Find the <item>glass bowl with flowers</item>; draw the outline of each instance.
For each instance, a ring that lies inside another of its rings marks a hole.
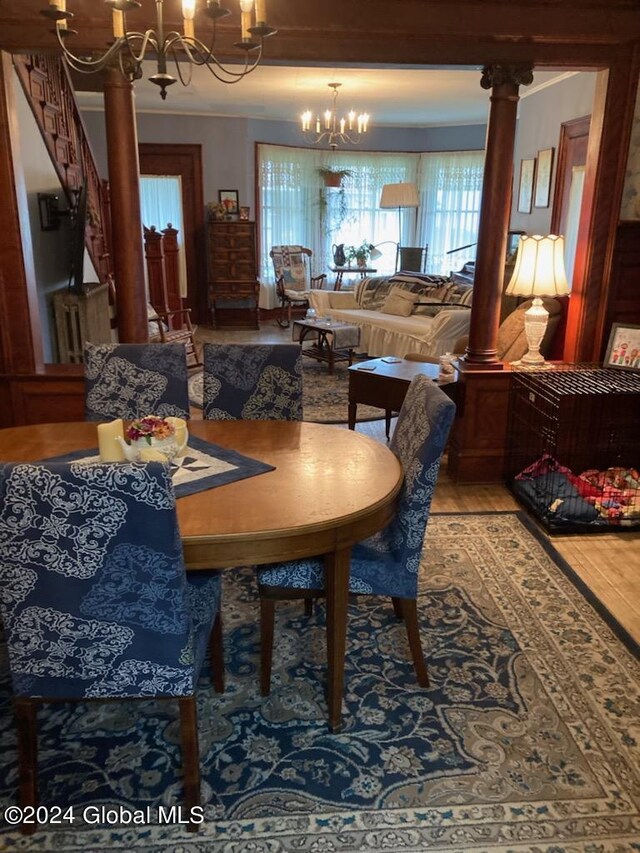
[[[183,419],[174,417],[162,417],[149,415],[132,421],[125,433],[127,442],[121,440],[122,448],[127,459],[131,461],[158,458],[157,454],[162,454],[169,461],[184,451],[188,438],[186,423]]]

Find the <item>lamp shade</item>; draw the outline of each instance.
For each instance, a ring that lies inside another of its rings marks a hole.
[[[417,208],[419,205],[418,193],[415,184],[409,183],[383,184],[379,207],[382,209],[399,208]]]
[[[539,296],[560,296],[568,294],[570,290],[565,271],[564,258],[564,237],[553,235],[544,236],[533,235],[519,237],[518,248],[514,272],[505,292],[506,294],[524,297]]]

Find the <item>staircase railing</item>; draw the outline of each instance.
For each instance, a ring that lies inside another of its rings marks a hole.
[[[112,267],[109,249],[110,243],[110,228],[108,186],[100,178],[82,118],[77,105],[72,84],[66,67],[61,59],[51,55],[29,54],[17,54],[12,57],[15,68],[69,203],[73,201],[73,192],[86,183],[87,205],[85,244],[101,284],[112,278]]]

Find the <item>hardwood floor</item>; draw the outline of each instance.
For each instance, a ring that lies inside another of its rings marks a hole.
[[[636,641],[640,643],[640,533],[613,533],[586,535],[548,536],[542,532],[597,597]],[[433,512],[459,512],[515,510],[520,508],[510,492],[502,484],[482,485],[457,485],[450,480],[445,471],[441,470],[432,506]],[[289,329],[281,329],[272,321],[266,321],[259,331],[234,332],[199,328],[197,337],[201,341],[245,343],[251,341],[267,343],[289,342],[292,336]],[[383,420],[357,424],[356,430],[386,444]],[[335,428],[347,428],[346,423]]]

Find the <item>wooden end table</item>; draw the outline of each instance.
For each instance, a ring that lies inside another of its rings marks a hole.
[[[381,408],[385,410],[385,433],[389,441],[391,420],[393,412],[399,412],[411,381],[416,376],[422,374],[427,376],[437,383],[455,403],[458,371],[454,372],[454,379],[443,382],[438,381],[439,365],[426,362],[381,357],[357,364],[349,367],[348,413],[348,426],[351,430],[355,429],[357,407],[359,403]]]
[[[339,291],[342,286],[342,280],[345,273],[355,274],[359,274],[361,278],[363,278],[368,275],[376,273],[378,269],[369,267],[358,267],[360,266],[352,267],[346,266],[340,267],[331,265],[330,270],[336,274],[336,279],[334,287],[334,291]]]
[[[298,342],[302,345],[305,339],[309,338],[316,341],[312,345],[302,349],[302,354],[320,362],[327,362],[329,375],[333,374],[334,364],[339,361],[347,361],[350,366],[352,364],[354,351],[353,347],[345,348],[335,348],[335,332],[339,329],[348,329],[353,331],[356,341],[354,347],[358,345],[360,338],[360,331],[359,327],[337,321],[327,322],[320,320],[302,320],[294,320],[292,334],[293,340]]]

